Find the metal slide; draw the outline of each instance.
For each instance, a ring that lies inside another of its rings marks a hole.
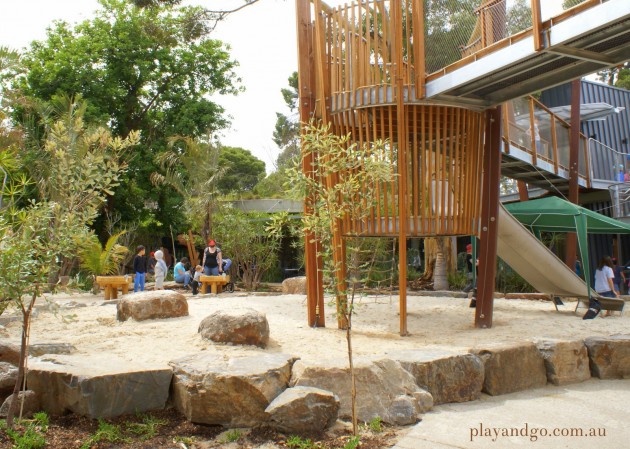
[[[501,205],[499,212],[497,255],[502,259],[538,291],[556,296],[588,298],[586,283],[571,269],[532,234]],[[605,310],[622,310],[624,303],[623,299],[601,298],[592,290],[592,296],[597,297]]]

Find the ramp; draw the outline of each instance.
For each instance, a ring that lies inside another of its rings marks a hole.
[[[579,277],[561,260],[543,244],[501,205],[499,210],[498,239],[497,254],[502,259],[538,291],[556,296],[575,297],[583,299],[588,298],[587,284]],[[592,296],[598,298],[604,310],[622,310],[625,302],[620,299],[599,297],[595,292],[591,291]]]

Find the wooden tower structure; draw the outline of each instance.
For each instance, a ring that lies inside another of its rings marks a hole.
[[[332,125],[333,133],[350,136],[350,144],[387,140],[394,181],[378,186],[379,202],[369,210],[369,217],[359,223],[344,219],[341,233],[333,238],[340,240],[349,235],[394,237],[398,239],[400,288],[400,334],[407,334],[406,297],[406,258],[407,238],[431,236],[476,236],[480,237],[478,295],[475,323],[479,328],[492,326],[501,151],[501,102],[524,93],[509,90],[510,85],[521,81],[506,69],[499,67],[499,62],[487,65],[500,74],[485,78],[477,73],[471,85],[486,96],[471,94],[464,81],[456,79],[458,69],[475,67],[478,58],[531,38],[532,62],[545,45],[540,0],[530,0],[530,28],[509,36],[505,0],[448,0],[454,5],[471,5],[469,28],[461,31],[460,42],[453,51],[437,41],[436,22],[441,20],[441,32],[453,32],[453,25],[435,3],[422,0],[361,0],[333,8],[318,0],[296,0],[298,52],[300,118],[304,122],[314,119]],[[306,236],[305,250],[309,326],[324,326],[323,290],[317,244],[312,236]],[[599,2],[588,0],[576,9],[576,15]],[[489,88],[491,82],[501,83],[501,98]],[[305,173],[315,161],[305,158],[303,162]],[[315,212],[306,197],[305,214]],[[335,254],[336,261],[343,262],[346,254]],[[574,72],[560,75],[576,78]]]

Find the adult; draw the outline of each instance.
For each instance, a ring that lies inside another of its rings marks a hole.
[[[186,267],[188,260],[185,256],[174,266],[174,279],[176,283],[183,284],[185,289],[190,289],[189,285],[191,277],[189,272]]]
[[[595,272],[595,280],[594,289],[600,296],[614,298],[619,294],[614,285],[614,266],[610,256],[603,256]],[[591,298],[589,309],[584,316],[583,319],[592,319],[596,317],[601,310],[601,305],[597,299]]]
[[[477,273],[478,259],[473,261],[472,250],[472,244],[468,244],[466,248],[466,259],[468,274],[467,272],[468,280],[468,285],[463,289],[467,293],[472,290],[472,296],[469,305],[470,308],[476,308],[477,288],[476,281],[476,277],[473,276],[473,268]],[[473,278],[475,279],[473,282]]]
[[[202,264],[204,271],[204,275],[212,275],[217,276],[223,272],[222,263],[222,257],[221,250],[216,244],[215,240],[210,239],[208,245],[204,250]]]
[[[623,272],[623,268],[619,265],[616,258],[612,258],[614,279],[613,278],[613,282],[615,289],[619,294],[623,294],[623,289],[626,280]]]

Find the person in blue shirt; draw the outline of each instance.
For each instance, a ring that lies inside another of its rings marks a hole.
[[[176,283],[183,284],[185,289],[189,289],[190,278],[190,272],[186,269],[186,265],[188,262],[188,258],[184,257],[174,266],[174,279]]]
[[[145,255],[145,246],[139,245],[136,249],[136,255],[133,261],[133,269],[135,274],[134,281],[134,292],[144,291],[145,287],[145,280],[147,268],[147,263]]]

